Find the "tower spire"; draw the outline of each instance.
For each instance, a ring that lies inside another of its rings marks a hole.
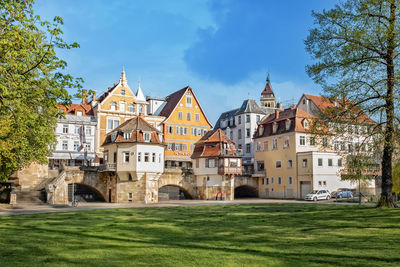
[[[120,83],[124,86],[127,86],[127,80],[125,72],[125,69],[123,65],[122,75],[121,73]]]

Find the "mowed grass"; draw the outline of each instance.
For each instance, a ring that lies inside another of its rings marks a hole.
[[[346,266],[400,266],[400,209],[392,210],[353,206],[306,204],[271,204],[269,205],[242,205],[177,207],[99,210],[0,217],[0,266],[200,266],[313,266],[317,265]]]

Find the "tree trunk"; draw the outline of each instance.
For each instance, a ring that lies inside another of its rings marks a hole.
[[[395,1],[391,0],[391,4],[390,8],[391,12],[388,31],[388,41],[386,58],[385,58],[387,65],[387,89],[385,110],[387,119],[384,134],[384,148],[382,160],[382,181],[381,188],[382,190],[380,198],[377,204],[377,207],[391,207],[389,208],[397,207],[392,195],[392,188],[393,184],[392,179],[392,159],[394,143],[393,145],[394,137],[393,133],[394,129],[394,96],[395,74],[394,69],[395,41],[394,37],[395,33],[396,10]]]

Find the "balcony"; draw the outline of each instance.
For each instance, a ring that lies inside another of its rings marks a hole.
[[[102,172],[115,172],[116,170],[116,163],[107,163],[99,166],[99,171]]]
[[[266,177],[266,171],[265,169],[263,170],[258,170],[253,173],[255,174],[252,174],[252,177]]]
[[[223,175],[242,175],[242,168],[237,166],[219,166],[218,169],[218,174]]]

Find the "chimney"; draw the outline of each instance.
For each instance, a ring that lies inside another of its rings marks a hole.
[[[96,96],[96,92],[93,92],[91,104],[91,107],[94,107],[96,105],[97,101]]]
[[[279,111],[277,110],[275,110],[275,119],[278,119],[279,117]]]
[[[85,89],[83,90],[82,91],[82,102],[80,103],[85,104],[87,103],[87,90]]]
[[[295,109],[295,105],[293,103],[290,107],[291,109]]]
[[[277,107],[278,109],[282,109],[282,103],[278,102],[280,103],[277,103]]]

